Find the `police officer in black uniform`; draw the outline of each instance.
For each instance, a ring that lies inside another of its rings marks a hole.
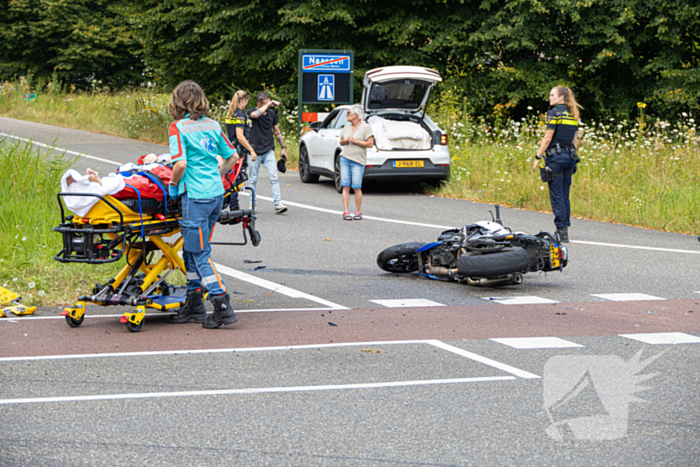
[[[533,172],[537,170],[538,163],[544,158],[544,164],[540,169],[542,180],[548,182],[551,206],[555,217],[554,222],[561,242],[569,242],[568,229],[570,225],[570,201],[569,196],[572,177],[576,170],[576,165],[579,160],[577,153],[578,147],[577,135],[579,115],[579,106],[570,88],[556,85],[550,92],[549,98],[551,109],[548,114],[546,132],[532,166]]]
[[[246,113],[246,109],[249,99],[249,91],[237,90],[232,98],[229,109],[227,118],[225,122],[227,133],[229,139],[236,149],[243,162],[241,173],[247,174],[248,156],[250,154],[253,161],[257,160],[257,155],[249,142],[251,130],[251,123]],[[238,193],[232,193],[231,204],[229,209],[233,211],[239,209]]]

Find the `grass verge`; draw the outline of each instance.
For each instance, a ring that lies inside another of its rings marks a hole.
[[[41,151],[31,144],[2,138],[0,142],[0,285],[23,296],[22,303],[28,305],[72,304],[79,295],[90,292],[95,282],[103,282],[114,275],[123,265],[123,261],[100,266],[85,264],[65,264],[57,262],[52,257],[62,249],[62,237],[52,229],[60,224],[60,212],[55,195],[60,191],[60,178],[75,160],[53,151]]]

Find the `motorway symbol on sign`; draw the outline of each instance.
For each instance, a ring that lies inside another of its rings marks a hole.
[[[324,75],[320,74],[318,77],[318,92],[317,99],[320,101],[333,101],[335,92],[334,87],[335,75]]]
[[[318,54],[303,54],[302,73],[332,72],[339,73],[350,73],[350,55]]]

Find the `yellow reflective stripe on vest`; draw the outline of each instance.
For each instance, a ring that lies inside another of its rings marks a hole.
[[[560,125],[558,124],[567,125],[573,125],[578,127],[578,121],[575,120],[570,118],[560,117],[550,119],[547,123],[549,124]]]

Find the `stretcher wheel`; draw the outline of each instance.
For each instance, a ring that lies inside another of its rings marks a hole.
[[[66,316],[65,319],[68,326],[74,328],[81,326],[84,320],[85,316],[84,315],[79,319],[75,319],[69,316]]]
[[[131,332],[140,332],[143,327],[145,320],[144,318],[138,325],[128,321],[126,324],[127,329]]]

